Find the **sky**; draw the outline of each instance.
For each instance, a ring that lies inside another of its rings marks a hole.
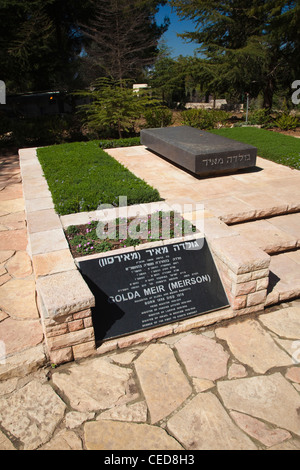
[[[195,28],[194,23],[190,20],[181,20],[169,5],[164,5],[166,6],[161,7],[159,12],[156,16],[157,24],[162,24],[165,16],[169,17],[170,21],[170,25],[167,32],[161,38],[166,42],[167,46],[171,49],[171,57],[178,57],[179,55],[188,56],[193,56],[195,48],[197,48],[197,43],[189,43],[180,38],[177,37],[177,33],[182,33],[186,31],[193,31]]]

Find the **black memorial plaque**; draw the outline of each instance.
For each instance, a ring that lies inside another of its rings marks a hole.
[[[237,141],[194,128],[186,126],[163,128],[147,129],[141,130],[141,143],[153,151],[178,165],[183,168],[199,176],[205,176],[223,173],[228,173],[251,167],[256,167],[257,148]]]
[[[93,310],[93,322],[97,341],[109,339],[174,322],[222,308],[228,306],[228,301],[209,248],[205,239],[195,239],[195,240],[150,248],[117,255],[110,254],[106,257],[83,260],[78,263],[79,268],[84,278],[95,296],[96,304]]]

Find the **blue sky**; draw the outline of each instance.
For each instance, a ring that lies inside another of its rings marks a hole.
[[[166,6],[161,7],[159,12],[156,16],[156,20],[158,24],[162,23],[165,16],[170,17],[170,25],[168,30],[162,37],[171,50],[171,57],[178,57],[179,55],[188,56],[194,56],[194,50],[198,45],[195,43],[189,43],[185,42],[182,38],[177,38],[177,33],[182,33],[186,31],[193,31],[195,28],[194,23],[190,20],[181,20],[169,5],[164,5]]]

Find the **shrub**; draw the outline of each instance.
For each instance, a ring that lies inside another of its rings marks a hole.
[[[217,123],[218,124],[224,125],[229,119],[231,114],[223,110],[213,110],[211,111],[213,114],[215,122],[215,127]]]
[[[296,117],[286,114],[282,114],[275,122],[275,126],[281,129],[282,130],[294,130],[298,127],[299,123],[298,117],[297,119]]]
[[[95,82],[93,91],[78,92],[77,94],[90,99],[89,103],[79,107],[81,113],[86,112],[84,119],[90,130],[102,133],[106,132],[108,137],[117,135],[121,138],[127,133],[134,132],[136,120],[142,116],[145,106],[149,105],[153,105],[155,101],[146,93],[135,93],[130,84],[126,81],[115,81],[105,78],[100,78]]]
[[[211,112],[203,109],[188,109],[190,110],[183,111],[182,116],[183,119],[182,124],[201,129],[210,129],[214,128],[215,122],[213,115]]]
[[[18,146],[19,147],[42,146],[65,142],[72,139],[72,129],[74,124],[72,116],[56,116],[44,116],[23,118],[18,116],[7,118],[4,117],[0,119],[0,141],[4,139],[2,137],[6,135],[9,144]]]
[[[261,125],[263,126],[269,124],[272,119],[267,109],[259,109],[249,113],[249,116],[248,123],[254,125]]]
[[[146,120],[146,127],[149,128],[153,128],[166,127],[171,125],[172,123],[172,112],[167,107],[159,106],[158,107],[154,107],[147,110],[144,114],[144,116]]]
[[[99,143],[99,147],[103,149],[117,148],[122,147],[139,146],[140,144],[140,138],[138,137],[133,137],[131,138],[118,139],[108,140],[101,140]]]
[[[194,127],[201,129],[212,129],[217,126],[218,123],[223,124],[229,119],[229,113],[221,110],[216,110],[194,109],[188,109],[190,110],[183,111],[182,115],[183,119],[182,123],[189,126]]]

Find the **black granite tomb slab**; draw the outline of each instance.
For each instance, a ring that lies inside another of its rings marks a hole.
[[[205,239],[197,239],[189,241],[171,244],[114,255],[112,251],[107,257],[95,258],[88,260],[80,260],[78,264],[79,269],[95,297],[95,306],[92,311],[96,341],[102,341],[170,323],[223,308],[228,306],[228,301],[216,267],[209,248]]]
[[[164,157],[170,161],[191,172],[200,176],[206,176],[221,173],[227,173],[246,168],[252,167],[256,166],[257,149],[250,145],[187,126],[173,127],[149,129],[141,130],[141,143],[150,150]]]

